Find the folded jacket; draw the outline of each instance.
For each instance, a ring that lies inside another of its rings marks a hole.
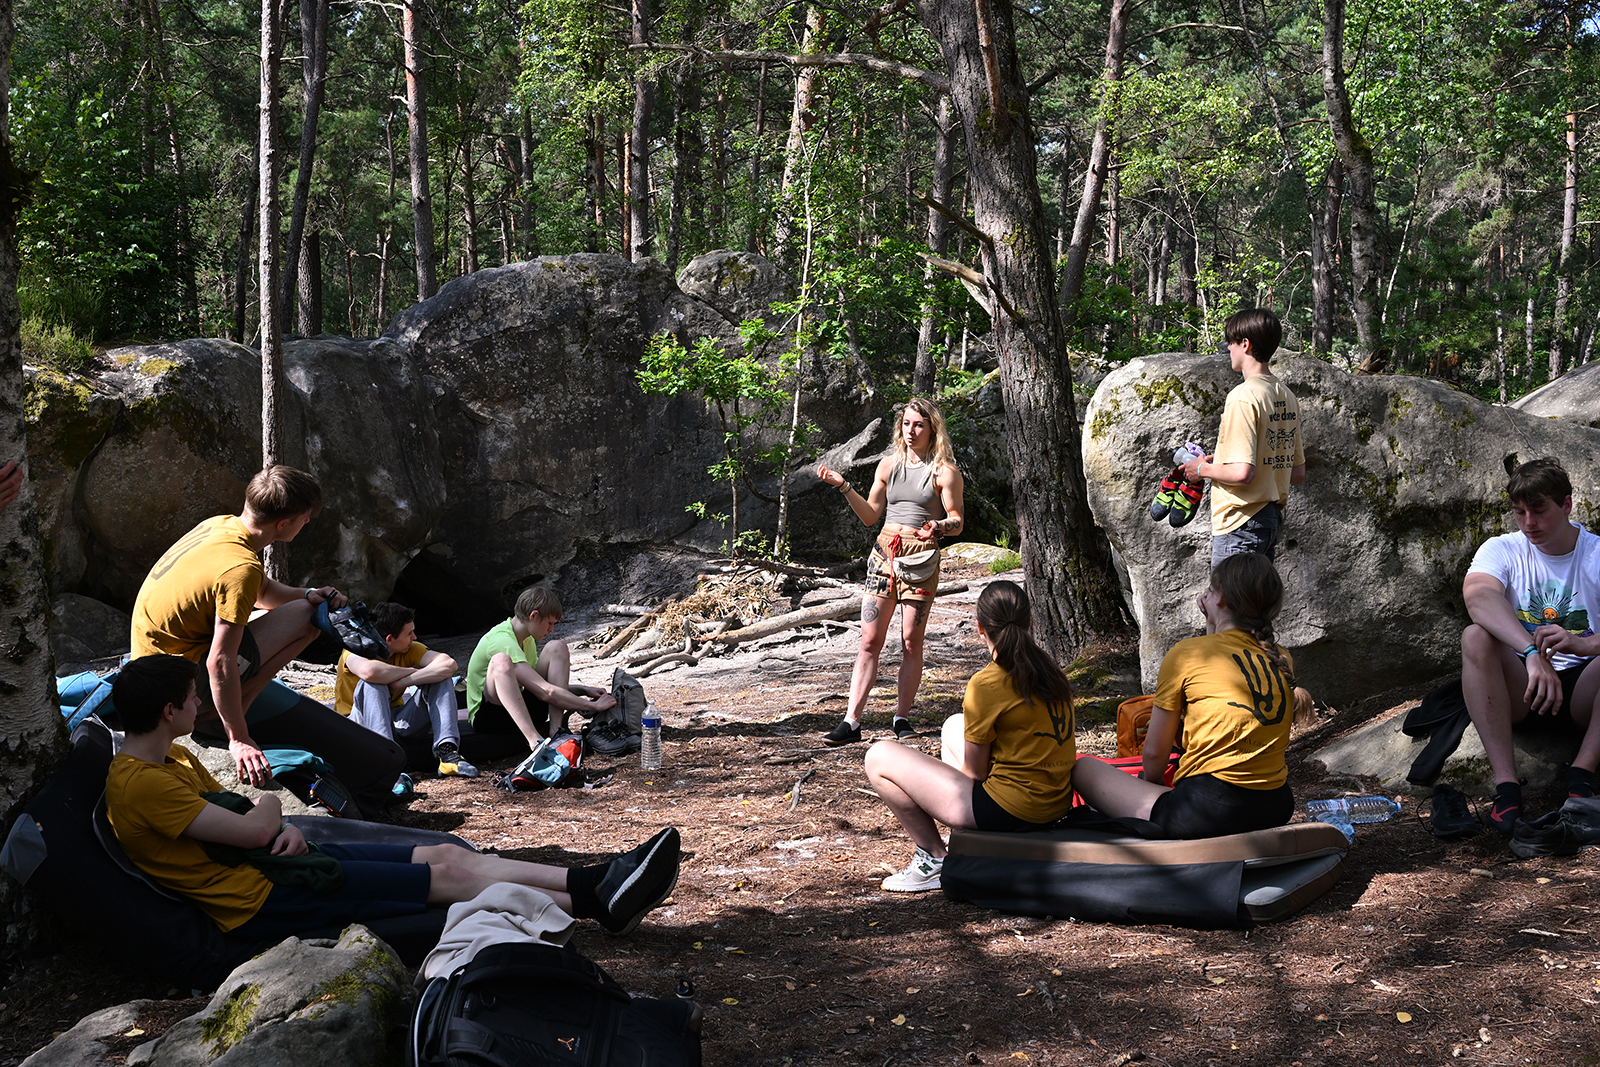
[[[227,867],[235,867],[246,862],[254,866],[273,884],[307,888],[314,892],[323,893],[334,891],[343,884],[344,873],[338,860],[321,852],[317,845],[308,841],[309,852],[299,856],[273,855],[269,847],[250,849],[214,842],[203,842],[210,859]],[[247,814],[255,807],[248,798],[230,791],[203,793],[202,799],[239,814]]]

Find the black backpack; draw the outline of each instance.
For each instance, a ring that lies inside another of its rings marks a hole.
[[[419,1000],[407,1052],[406,1067],[521,1067],[535,1065],[570,1065],[574,1067],[701,1067],[701,1008],[686,999],[633,998],[595,962],[569,950],[533,942],[489,945],[451,975],[430,980]]]

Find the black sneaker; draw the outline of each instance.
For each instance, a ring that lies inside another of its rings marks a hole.
[[[630,732],[621,720],[614,720],[592,726],[585,732],[584,739],[585,748],[590,754],[608,757],[621,756],[629,751]]]
[[[842,720],[832,730],[822,736],[823,744],[834,747],[862,741],[860,726],[850,726],[848,721]]]
[[[1566,816],[1562,811],[1555,811],[1531,820],[1520,820],[1516,825],[1509,844],[1512,852],[1521,859],[1555,855],[1573,855],[1579,851],[1583,843]]]
[[[1487,820],[1491,828],[1504,835],[1511,835],[1521,815],[1521,804],[1508,799],[1498,793],[1493,797],[1491,811]]]
[[[917,731],[912,725],[908,718],[904,718],[896,717],[893,722],[893,732],[898,739],[917,736]]]
[[[648,912],[660,904],[671,892],[677,882],[681,851],[681,840],[677,829],[669,827],[634,849],[615,858],[595,891],[607,915],[597,920],[608,933],[618,936],[632,932]]]
[[[360,818],[360,812],[348,790],[341,781],[329,775],[319,775],[309,788],[309,802],[321,806],[334,816],[344,818]]]
[[[1480,830],[1477,820],[1470,810],[1466,797],[1449,784],[1441,783],[1433,789],[1430,817],[1431,830],[1436,837],[1447,839],[1471,836]]]

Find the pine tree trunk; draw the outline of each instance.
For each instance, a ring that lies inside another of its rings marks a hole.
[[[519,195],[521,202],[522,236],[524,256],[528,259],[536,258],[540,252],[535,229],[535,214],[533,204],[532,174],[533,170],[533,140],[530,112],[524,107],[521,111],[520,147],[522,164],[519,185]]]
[[[437,290],[433,217],[429,175],[427,125],[423,55],[417,6],[420,0],[404,0],[403,17],[403,39],[408,115],[409,162],[411,186],[415,261],[418,301],[431,298]]]
[[[466,273],[475,273],[479,268],[480,264],[477,240],[478,226],[475,177],[476,161],[473,154],[473,145],[471,135],[465,133],[461,151],[463,170],[463,251]],[[461,117],[465,127],[466,117],[464,112]]]
[[[281,56],[281,5],[271,0],[262,4],[259,114],[260,174],[258,252],[258,283],[260,306],[262,397],[262,467],[283,462],[282,383],[283,376],[282,313],[279,304],[279,225],[281,212],[277,184],[277,146],[279,126],[278,70]],[[268,577],[282,581],[286,568],[286,556],[279,545],[269,545],[262,558]]]
[[[306,224],[321,108],[325,94],[328,49],[327,44],[328,0],[299,0],[303,61],[303,81],[305,102],[295,186],[288,239],[284,251],[284,267],[280,306],[285,330],[297,284],[304,275],[301,248]]]
[[[1053,281],[1036,170],[1036,155],[1025,84],[1017,59],[1011,6],[1008,0],[987,0],[977,5],[959,0],[917,0],[918,20],[940,46],[951,83],[951,97],[965,134],[967,179],[973,194],[976,227],[989,238],[982,243],[984,274],[995,304],[993,328],[1006,411],[1006,439],[1022,545],[1023,566],[1034,614],[1034,632],[1041,645],[1063,663],[1095,633],[1125,631],[1129,623],[1106,539],[1090,514],[1063,327]],[[1107,54],[1119,53],[1128,0],[1114,0],[1113,35],[1120,43]]]
[[[937,323],[936,291],[933,285],[934,269],[930,264],[924,271],[924,298],[914,368],[913,395],[930,397],[935,395],[937,372],[933,355],[933,348]],[[932,198],[938,204],[948,206],[953,185],[955,140],[960,129],[948,93],[940,96],[937,113]],[[930,208],[928,213],[927,242],[930,251],[942,257],[948,252],[950,221],[944,214]]]
[[[652,222],[649,169],[650,153],[650,125],[654,99],[654,78],[640,74],[634,81],[634,104],[628,158],[630,196],[629,211],[629,258],[636,261],[651,257],[654,253],[654,230]],[[634,45],[643,45],[649,42],[649,17],[648,0],[632,0],[631,39]]]
[[[0,511],[0,647],[0,740],[0,834],[8,833],[25,805],[52,774],[67,748],[55,690],[47,629],[50,605],[37,517],[30,483],[24,478],[21,495]],[[15,218],[10,210],[0,210],[0,440],[5,442],[0,462],[15,462],[25,470],[28,462],[17,284],[19,271]],[[7,956],[37,944],[43,932],[19,884],[8,876],[0,878],[0,920]],[[0,0],[0,158],[4,158],[7,182],[13,180],[9,135],[9,64],[14,41],[11,0]],[[8,205],[19,190],[7,187],[4,200]]]
[[[1112,0],[1103,71],[1105,90],[1100,115],[1092,142],[1082,194],[1060,282],[1059,304],[1069,331],[1073,328],[1075,318],[1074,305],[1081,294],[1087,264],[1094,237],[1096,215],[1109,164],[1111,147],[1111,116],[1122,75],[1127,25],[1131,7],[1129,0]]]
[[[304,337],[313,337],[323,332],[324,315],[323,308],[322,255],[321,231],[313,230],[304,237],[298,274],[298,333]]]
[[[251,255],[253,236],[259,225],[258,202],[260,187],[260,145],[258,139],[253,148],[251,169],[247,194],[240,220],[239,235],[239,249],[236,267],[233,315],[235,340],[242,344],[249,344],[248,321]]]
[[[1337,274],[1334,268],[1334,250],[1339,246],[1341,231],[1343,168],[1341,162],[1335,157],[1328,162],[1324,183],[1324,195],[1320,216],[1314,211],[1312,217],[1312,271],[1313,305],[1312,351],[1324,357],[1331,352],[1333,338],[1336,301]]]
[[[1373,355],[1381,345],[1381,304],[1379,290],[1381,278],[1380,219],[1375,198],[1375,179],[1372,149],[1355,126],[1343,68],[1343,40],[1346,0],[1324,0],[1323,45],[1323,93],[1331,135],[1346,174],[1350,204],[1352,291],[1358,344],[1364,357]]]
[[[767,201],[762,189],[763,172],[766,142],[765,137],[765,92],[768,76],[768,65],[762,62],[757,82],[757,90],[754,135],[751,154],[751,177],[750,216],[745,248],[746,252],[755,253],[761,249],[763,208]],[[719,130],[725,123],[725,107],[719,94]],[[720,142],[725,138],[719,138],[717,167],[720,175],[724,164],[720,161],[724,151]],[[720,192],[726,197],[725,182]],[[723,82],[728,80],[725,74]]]
[[[175,207],[178,230],[178,269],[183,295],[183,331],[198,331],[199,315],[196,270],[185,159],[178,123],[176,97],[158,3],[154,0],[144,0],[140,15],[144,21],[158,86],[162,89],[161,95],[169,151],[177,192]]]

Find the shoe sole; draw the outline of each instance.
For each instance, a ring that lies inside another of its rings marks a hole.
[[[649,848],[634,871],[612,895],[612,901],[620,901],[625,894],[639,886],[659,851],[669,841],[675,842],[677,848],[673,860],[671,875],[663,889],[648,895],[645,902],[633,914],[623,927],[613,930],[601,924],[609,935],[622,936],[630,933],[638,927],[644,917],[670,895],[678,879],[681,860],[681,839],[676,830],[670,827],[660,832],[646,844]],[[628,910],[603,901],[603,905],[609,913]]]
[[[848,744],[860,743],[862,739],[858,731],[854,736],[841,739],[837,739],[825,735],[822,740],[824,745],[831,747],[841,747]]]
[[[915,886],[890,886],[887,878],[880,886],[886,891],[900,893],[911,893],[935,891],[942,889],[942,882],[923,883]]]

